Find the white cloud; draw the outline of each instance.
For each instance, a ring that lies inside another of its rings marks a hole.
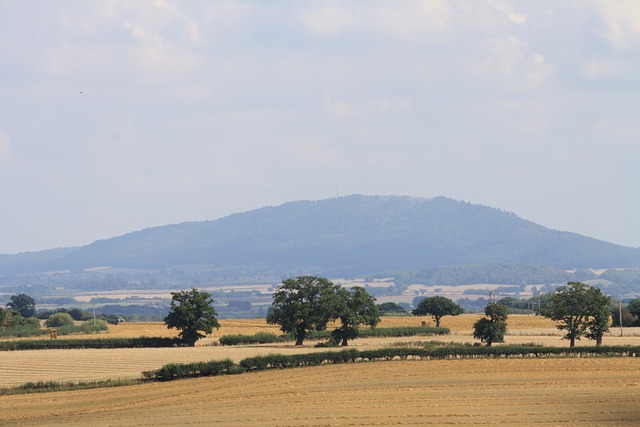
[[[541,54],[531,52],[525,44],[515,36],[509,36],[502,38],[494,38],[487,41],[486,53],[471,64],[471,69],[480,76],[504,83],[514,89],[535,89],[544,84],[547,78],[553,74],[554,68]]]
[[[86,72],[100,68],[108,63],[108,52],[103,49],[96,48],[91,46],[81,46],[66,44],[56,46],[46,49],[43,57],[44,61],[43,65],[48,73],[57,76],[68,74],[77,74]]]
[[[582,75],[591,80],[596,80],[604,78],[608,78],[614,76],[623,69],[623,65],[620,61],[604,60],[592,59],[583,65],[581,71]]]
[[[312,32],[322,36],[336,36],[348,29],[357,28],[359,25],[357,16],[353,13],[335,3],[324,3],[322,7],[304,12],[301,17],[303,22],[307,25]]]
[[[301,20],[313,33],[323,36],[338,36],[349,30],[355,30],[362,31],[366,30],[389,35],[399,39],[418,39],[425,34],[445,32],[449,27],[451,9],[448,3],[443,0],[432,0],[426,1],[414,0],[399,2],[367,2],[365,6],[361,8],[356,2],[340,2],[324,3],[321,7],[308,10],[301,14]]]
[[[432,1],[392,2],[386,3],[384,7],[372,8],[372,21],[377,27],[398,38],[403,39],[418,39],[423,35],[433,33],[441,33],[449,30],[451,9],[446,1],[434,0]]]
[[[320,165],[325,166],[329,166],[335,163],[338,157],[338,153],[332,148],[331,148],[327,142],[320,138],[314,137],[305,137],[298,141],[289,144],[287,148],[288,152],[292,155],[296,162],[302,162],[308,164]]]
[[[9,137],[7,133],[1,130],[0,131],[0,163],[9,163],[12,159],[12,151]]]
[[[525,15],[519,14],[513,11],[513,8],[509,2],[505,0],[486,0],[491,6],[505,14],[509,21],[521,26],[525,24],[528,18]]]
[[[325,110],[335,117],[342,119],[346,119],[361,115],[376,113],[394,113],[406,111],[411,107],[411,101],[406,98],[391,99],[385,98],[381,98],[371,99],[359,104],[354,103],[350,103],[344,100],[338,99],[328,95],[323,96],[323,103]]]
[[[601,19],[603,20],[604,28],[597,32],[615,49],[621,51],[632,49],[637,47],[640,42],[640,2],[636,0],[602,0],[592,2]]]

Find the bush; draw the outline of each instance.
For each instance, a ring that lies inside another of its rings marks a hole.
[[[115,348],[152,348],[175,347],[182,345],[182,340],[175,338],[147,337],[141,337],[137,338],[102,338],[80,339],[29,340],[0,342],[0,351],[32,350],[49,349],[73,349],[94,348],[98,349]]]
[[[79,325],[71,325],[62,327],[58,329],[58,335],[85,334],[90,334],[99,333],[103,332],[108,331],[108,325],[106,321],[99,319],[94,320],[86,320],[83,324]]]
[[[381,328],[373,328],[359,329],[359,337],[395,337],[418,336],[445,335],[449,334],[450,332],[449,328],[437,327],[425,327],[420,326],[416,327],[403,327]],[[331,338],[331,331],[315,331],[309,333],[308,338],[311,339],[320,339]]]
[[[74,326],[74,321],[70,314],[61,312],[57,313],[53,314],[47,319],[45,323],[46,327],[53,328],[59,328],[67,326]]]
[[[221,345],[233,345],[256,344],[272,343],[285,341],[287,339],[285,337],[274,335],[276,334],[270,333],[261,332],[253,335],[244,335],[240,334],[234,335],[228,335],[222,336],[219,340]]]
[[[23,318],[16,312],[12,310],[4,310],[5,318],[3,322],[5,328],[0,328],[0,337],[20,337],[37,336],[47,332],[40,328],[40,321],[36,318]]]
[[[143,373],[143,377],[147,379],[153,379],[161,381],[166,381],[184,378],[207,376],[215,376],[227,374],[239,373],[237,366],[229,359],[220,361],[198,362],[183,364],[169,364],[164,366],[157,370]]]

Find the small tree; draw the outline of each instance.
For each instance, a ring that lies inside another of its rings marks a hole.
[[[205,292],[201,292],[197,289],[193,288],[188,291],[172,292],[172,300],[170,306],[170,310],[164,321],[169,329],[174,328],[179,330],[179,336],[186,345],[194,347],[197,340],[206,336],[206,334],[211,334],[214,326],[217,330],[220,326],[216,317],[217,313],[213,306],[214,301],[209,293]]]
[[[87,319],[86,318],[86,313],[80,309],[78,308],[72,308],[68,311],[69,315],[73,318],[73,320],[79,321]]]
[[[74,320],[69,313],[58,312],[58,313],[53,314],[47,319],[45,323],[46,327],[61,327],[74,325]]]
[[[348,346],[348,340],[357,338],[359,334],[359,325],[366,325],[374,327],[379,323],[380,319],[379,310],[375,303],[375,298],[368,293],[363,287],[355,286],[349,290],[342,288],[337,289],[334,294],[329,297],[325,306],[327,311],[333,313],[330,320],[339,320],[341,325],[332,332],[332,340],[334,344],[341,343],[342,346]]]
[[[26,294],[20,294],[18,295],[14,295],[10,297],[10,302],[6,304],[6,306],[17,311],[21,316],[25,318],[29,318],[34,316],[36,312],[36,304],[33,298]]]
[[[490,347],[495,342],[504,342],[504,336],[506,333],[506,321],[508,317],[508,307],[498,303],[490,303],[485,308],[485,317],[474,323],[474,338],[479,340]]]
[[[296,340],[295,346],[302,345],[308,333],[313,330],[324,330],[332,314],[327,308],[327,299],[330,299],[339,287],[326,279],[313,276],[300,276],[285,280],[275,291],[273,295],[273,301],[266,318],[268,324],[279,324],[283,333],[292,333]]]
[[[611,306],[611,310],[612,326],[620,327],[618,326],[629,327],[634,326],[637,320],[637,318],[629,311],[627,306],[619,306],[616,304]],[[620,319],[622,316],[622,326],[620,323]]]
[[[410,314],[405,308],[398,304],[394,302],[385,302],[377,305],[379,312],[381,316],[406,316]]]
[[[451,316],[461,315],[464,311],[460,306],[450,299],[442,296],[435,296],[422,299],[412,313],[417,316],[424,315],[428,315],[433,317],[436,323],[436,327],[440,327],[440,322],[441,318],[448,315]]]
[[[630,301],[627,306],[628,311],[633,317],[634,315],[634,326],[640,326],[640,298],[637,298]]]

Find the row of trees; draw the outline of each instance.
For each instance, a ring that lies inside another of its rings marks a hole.
[[[280,325],[283,332],[294,335],[297,345],[302,345],[309,332],[324,330],[330,322],[335,321],[339,324],[332,333],[331,340],[334,344],[348,345],[348,341],[357,338],[360,324],[374,327],[380,320],[379,312],[374,299],[363,287],[344,288],[331,282],[326,279],[312,276],[301,276],[285,280],[274,292],[272,305],[267,316],[267,323]],[[188,291],[173,292],[170,310],[164,320],[168,327],[178,329],[180,337],[186,345],[194,346],[197,340],[211,333],[214,328],[220,328],[213,305],[214,301],[209,293],[192,288]]]
[[[272,305],[267,313],[267,323],[280,325],[282,332],[294,335],[297,345],[302,345],[309,332],[324,330],[330,322],[337,322],[337,326],[332,333],[332,343],[347,346],[349,340],[357,338],[360,325],[374,327],[380,322],[380,312],[374,298],[362,287],[343,288],[323,278],[312,276],[301,276],[285,280],[274,292]],[[602,345],[602,338],[609,329],[611,298],[603,294],[600,289],[580,282],[569,282],[566,286],[560,287],[553,293],[546,296],[541,314],[557,322],[558,329],[566,331],[564,338],[569,340],[571,348],[583,336],[596,341],[596,345]],[[165,320],[169,328],[179,328],[181,339],[190,346],[219,326],[210,293],[193,290],[172,293],[171,309]],[[474,337],[489,346],[495,343],[504,341],[509,307],[492,301],[484,309],[485,316],[474,324]],[[460,306],[446,297],[436,296],[422,299],[411,314],[432,316],[438,328],[443,316],[455,316],[465,312]]]

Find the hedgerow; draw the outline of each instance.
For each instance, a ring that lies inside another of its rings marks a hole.
[[[447,335],[451,332],[448,328],[438,327],[425,327],[419,326],[417,327],[402,327],[380,328],[374,328],[360,329],[358,335],[360,338],[379,337],[396,337],[419,336]],[[312,339],[325,339],[331,337],[331,331],[327,330],[323,331],[316,331],[310,332],[307,338]]]
[[[640,346],[577,347],[571,348],[528,346],[515,345],[511,346],[484,347],[459,345],[427,348],[406,347],[363,350],[350,349],[339,351],[333,351],[288,355],[275,354],[245,358],[237,366],[229,360],[166,365],[155,371],[143,372],[143,379],[163,381],[200,376],[212,376],[273,369],[281,369],[328,364],[415,359],[421,360],[430,359],[471,358],[484,357],[560,357],[564,356],[583,357],[605,356],[610,357],[640,357]]]
[[[121,348],[150,348],[173,347],[183,345],[182,341],[177,338],[145,337],[139,337],[135,338],[103,338],[77,339],[25,340],[0,342],[0,351],[32,350],[51,349],[84,349],[89,348],[98,349]]]
[[[260,344],[281,342],[289,340],[287,336],[278,336],[272,333],[259,332],[253,335],[244,335],[240,334],[232,335],[225,335],[220,337],[219,341],[221,345],[229,346],[232,345]]]

